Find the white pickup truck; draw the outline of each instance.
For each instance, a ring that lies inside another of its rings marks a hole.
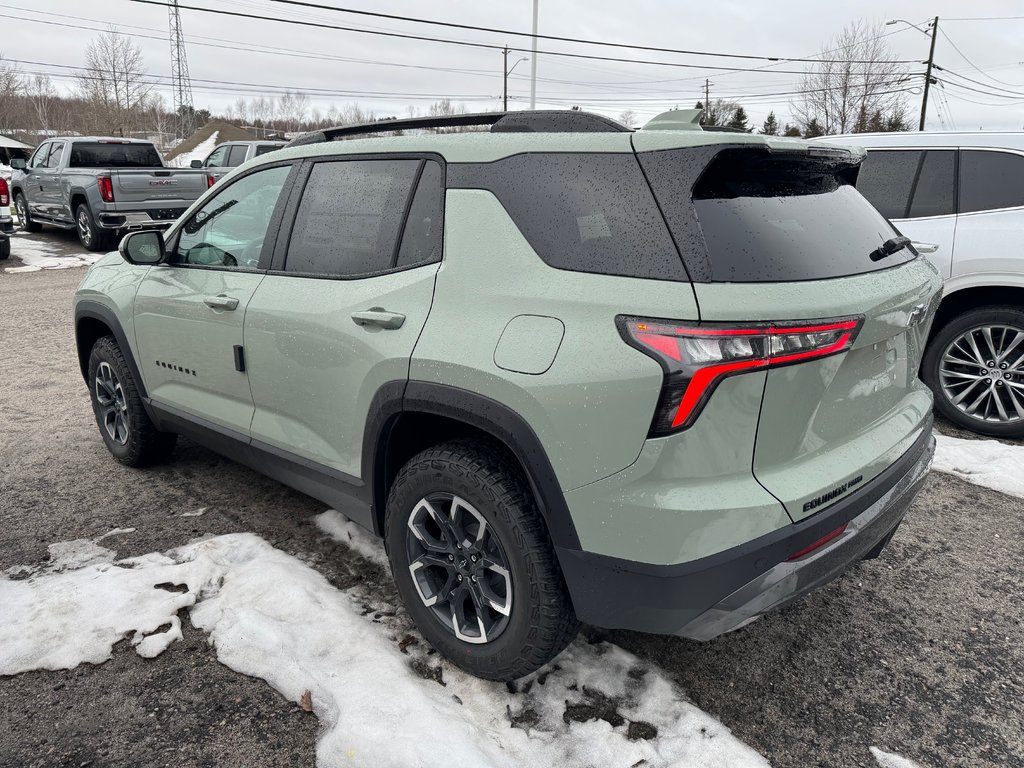
[[[53,138],[42,143],[28,160],[12,160],[13,172],[10,189],[22,228],[29,232],[37,231],[45,224],[67,229],[76,228],[83,247],[91,251],[105,250],[113,237],[133,229],[164,228],[173,222],[210,187],[204,171],[167,168],[152,142],[130,139],[94,137]]]

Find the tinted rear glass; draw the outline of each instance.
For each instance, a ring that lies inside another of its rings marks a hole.
[[[74,142],[72,146],[69,167],[93,168],[129,168],[162,167],[162,161],[154,146],[149,144],[86,143]]]
[[[234,145],[230,147],[227,164],[228,167],[236,167],[244,164],[248,148],[246,145]]]
[[[870,254],[887,240],[898,235],[885,218],[849,183],[855,165],[800,155],[772,155],[764,150],[724,150],[707,168],[693,190],[693,203],[710,259],[713,282],[784,282],[836,278],[888,268],[916,257],[907,248],[879,261],[871,261]]]
[[[909,213],[910,218],[956,214],[956,159],[954,150],[927,150],[915,187]]]
[[[282,148],[281,146],[277,145],[267,144],[262,145],[258,145],[256,149],[255,155],[257,157]]]
[[[1021,206],[1024,205],[1024,156],[1007,152],[962,150],[960,161],[960,213]]]
[[[856,184],[858,190],[866,198],[886,217],[892,219],[906,218],[914,181],[920,164],[921,154],[919,150],[875,150],[869,152],[861,167]]]
[[[550,266],[565,270],[667,280],[687,280],[686,272],[634,154],[609,153],[532,153],[513,156],[493,163],[449,165],[449,187],[488,189],[496,196],[536,253]]]

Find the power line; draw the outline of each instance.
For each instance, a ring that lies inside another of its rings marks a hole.
[[[393,38],[431,42],[483,49],[500,52],[507,47],[503,45],[461,40],[456,40],[388,31],[364,29],[304,20],[252,14],[226,10],[179,4],[180,9],[232,17],[288,24],[307,27],[359,33]],[[625,58],[554,51],[538,50],[537,54],[578,59],[659,66],[727,72],[763,72],[763,69],[748,67],[728,67],[724,66]],[[160,0],[130,0],[136,3],[165,7],[171,4]],[[809,74],[804,70],[771,70],[775,73],[796,74]],[[532,53],[532,49],[508,47],[509,50],[524,53]]]
[[[507,36],[534,37],[539,39],[655,52],[728,58],[773,61],[839,63],[835,61],[804,57],[786,57],[676,49],[589,39],[540,34],[535,35],[531,32],[495,28],[370,11],[339,7],[300,0],[268,0],[274,3],[363,16],[480,32],[499,34]],[[877,62],[868,60],[845,60],[840,63],[873,64]],[[914,60],[892,60],[883,63],[914,63]]]
[[[989,89],[994,91],[1007,93],[1011,95],[1024,97],[1024,93],[1005,88],[980,81],[970,78],[948,68],[935,67],[945,73],[966,81]]]
[[[989,75],[977,66],[973,61],[969,59],[943,29],[942,34],[962,59],[978,72],[996,82],[1006,85],[1010,85],[1014,87],[1024,87],[1023,86],[1002,81]]]

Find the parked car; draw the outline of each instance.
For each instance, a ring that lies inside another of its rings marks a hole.
[[[277,150],[286,145],[285,141],[238,141],[221,143],[203,160],[191,160],[191,169],[204,168],[212,179],[211,185],[235,168],[252,159]]]
[[[923,481],[933,456],[932,395],[916,374],[941,285],[940,276],[849,183],[864,153],[750,134],[708,133],[670,113],[638,133],[593,114],[531,112],[404,120],[320,131],[256,160],[210,191],[166,232],[133,233],[89,270],[75,298],[76,346],[102,438],[117,461],[136,467],[167,459],[181,433],[319,499],[384,538],[399,593],[424,637],[453,662],[481,677],[506,680],[530,673],[558,653],[574,636],[579,622],[710,640],[806,593],[883,550]],[[332,140],[380,131],[471,124],[490,125],[491,131]]]
[[[831,144],[860,144],[869,151],[857,181],[857,189],[934,263],[945,279],[944,292],[920,372],[935,394],[937,410],[958,426],[990,436],[1024,438],[1024,254],[1020,245],[1024,237],[1024,133],[963,132],[859,134],[822,139]]]
[[[64,229],[76,229],[82,245],[89,251],[104,251],[112,238],[124,232],[144,228],[161,228],[169,225],[208,188],[206,175],[198,171],[167,169],[153,143],[139,140],[95,137],[69,137],[44,141],[27,161],[14,158],[11,188],[21,226],[27,232],[37,232],[44,223]]]

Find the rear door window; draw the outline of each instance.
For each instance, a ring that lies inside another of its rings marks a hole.
[[[861,166],[857,180],[857,189],[884,216],[891,219],[902,219],[907,217],[915,179],[917,175],[922,155],[920,150],[871,150]]]
[[[916,181],[909,211],[909,218],[949,215],[956,213],[956,158],[954,150],[927,150],[924,155]]]
[[[444,180],[440,164],[428,160],[424,165],[407,217],[395,266],[406,267],[439,261],[441,257],[443,230],[443,220]]]
[[[959,197],[961,213],[1024,206],[1024,156],[1008,152],[971,150],[960,150],[960,184]]]
[[[235,167],[239,166],[245,162],[246,156],[248,149],[247,145],[232,145],[230,149],[227,162],[227,167]]]
[[[349,277],[373,274],[392,269],[395,263],[401,229],[412,190],[423,161],[416,159],[350,160],[317,162],[313,167],[302,195],[288,247],[285,266],[286,271],[301,274]]]
[[[279,145],[267,144],[257,146],[255,154],[258,157],[281,148]]]
[[[869,257],[882,243],[898,235],[891,225],[851,184],[856,165],[838,155],[834,157],[776,153],[758,149],[725,149],[705,169],[692,189],[692,206],[705,243],[709,269],[694,270],[710,274],[710,282],[783,282],[826,279],[886,269],[916,257],[908,248],[877,262]],[[672,184],[672,179],[651,180],[660,199],[659,185]],[[670,163],[655,163],[660,173],[672,170]],[[685,150],[681,150],[680,163],[686,160]],[[675,194],[663,199],[680,200]]]

